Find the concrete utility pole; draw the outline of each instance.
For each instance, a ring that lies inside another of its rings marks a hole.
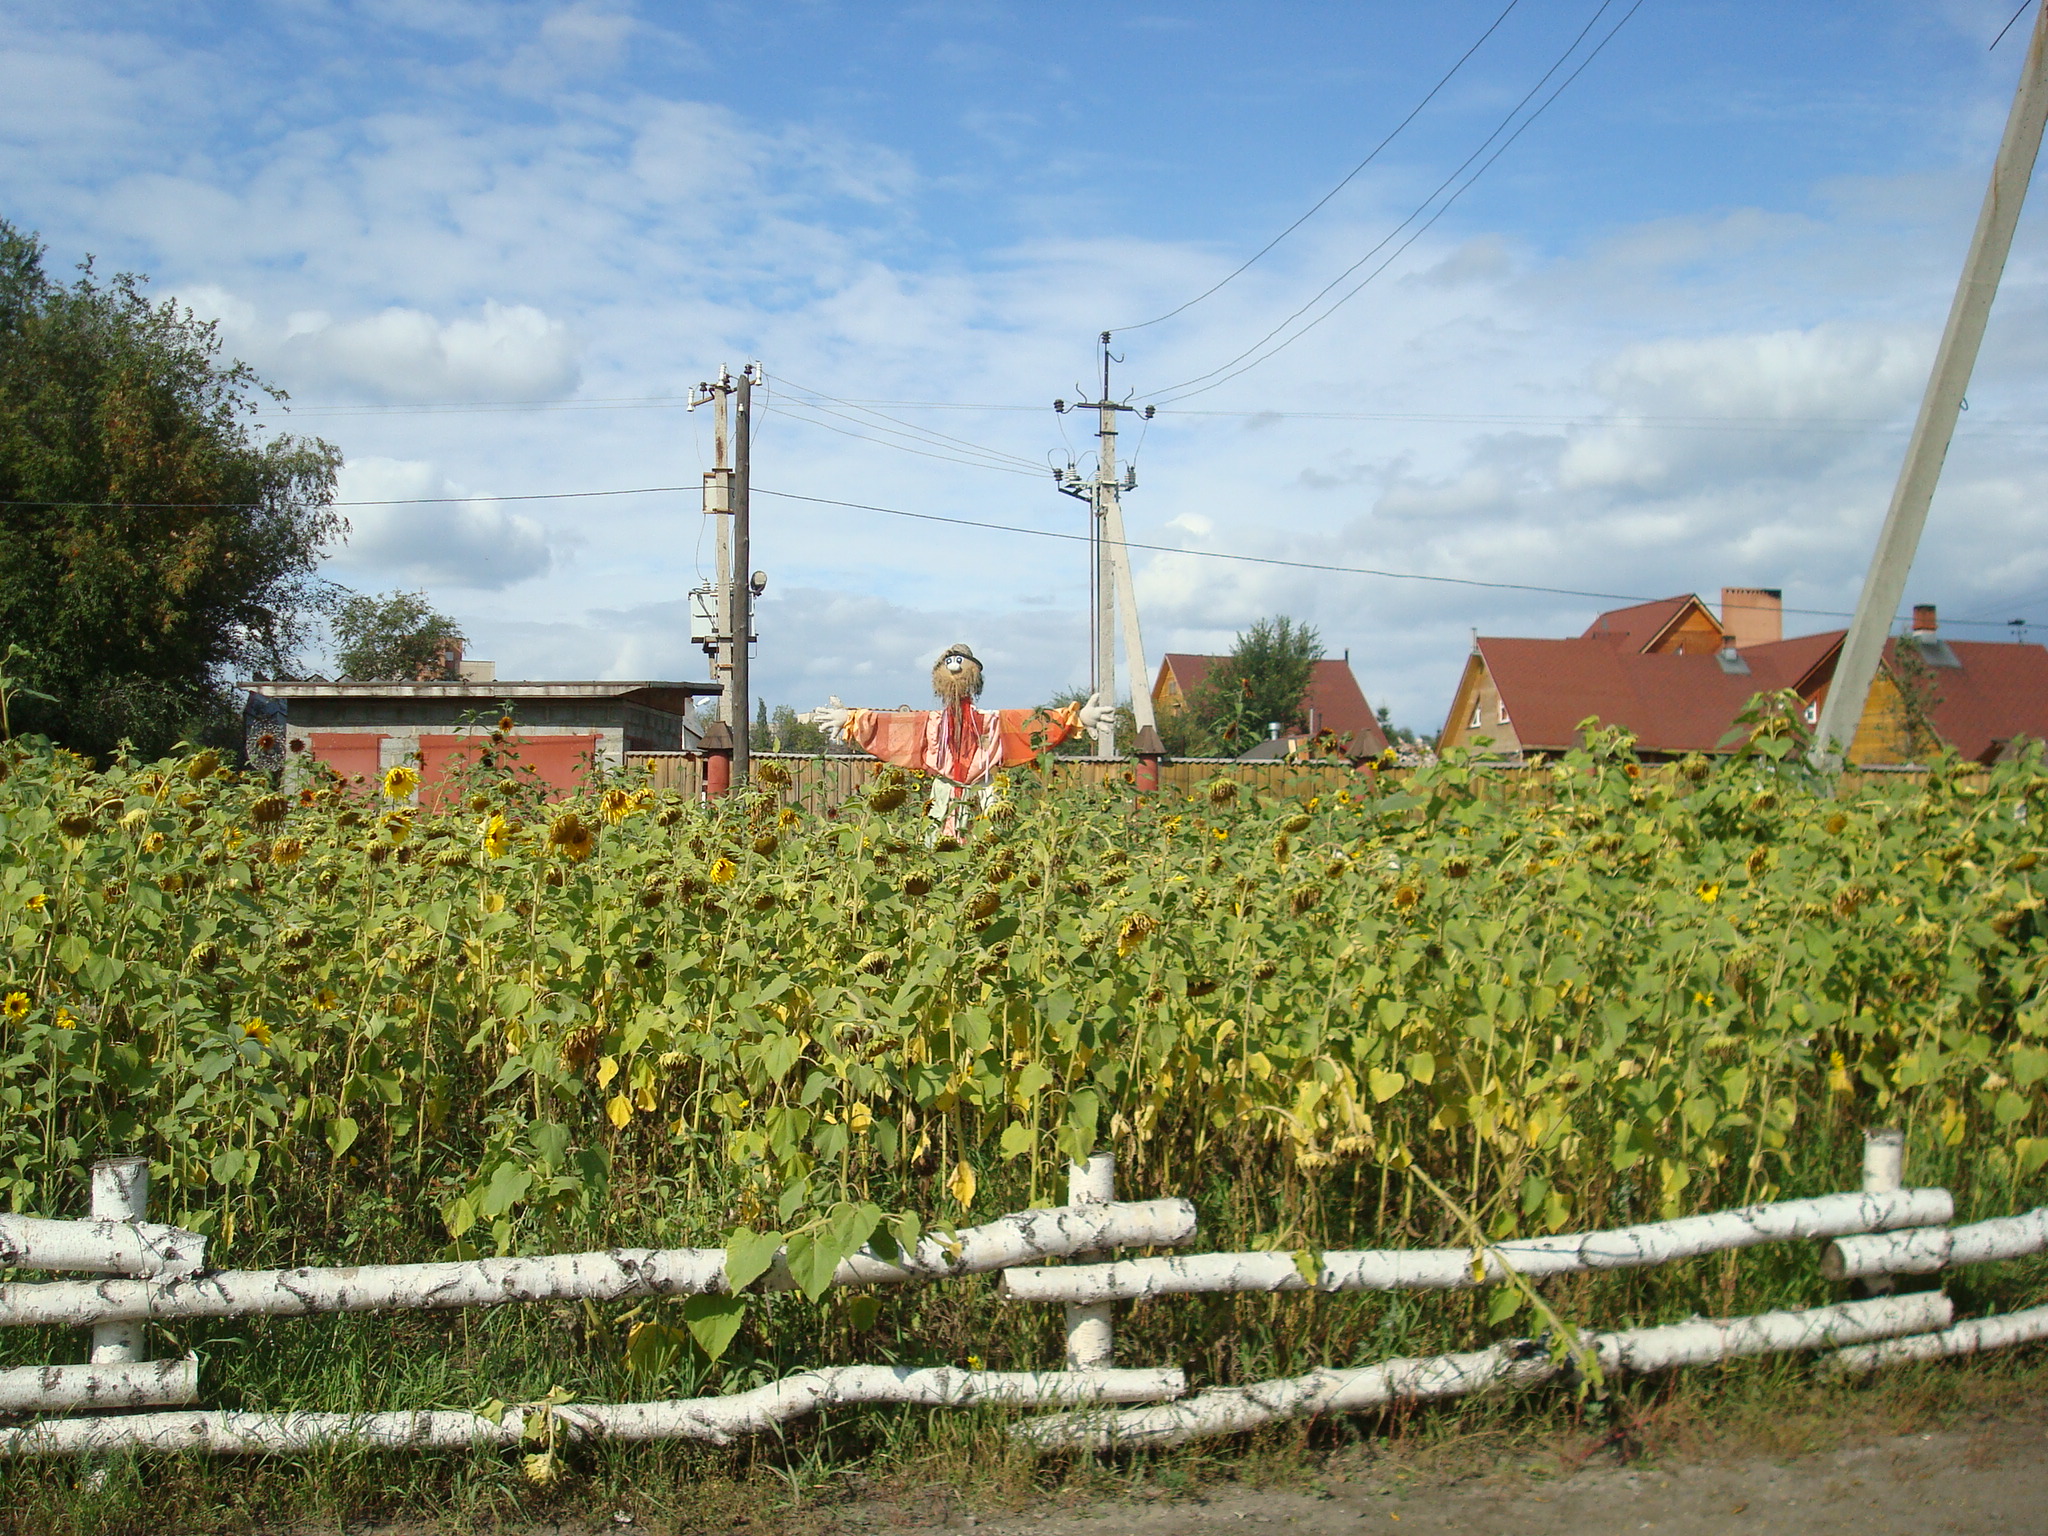
[[[1135,595],[1120,505],[1120,491],[1136,488],[1134,466],[1119,483],[1116,465],[1116,412],[1137,409],[1111,399],[1109,332],[1102,332],[1102,391],[1099,400],[1074,402],[1073,409],[1092,408],[1098,411],[1098,466],[1093,480],[1084,482],[1073,468],[1054,472],[1060,492],[1090,502],[1093,555],[1093,688],[1113,705],[1116,698],[1116,616],[1121,609],[1126,664],[1131,677],[1135,723],[1140,733],[1155,725]],[[1096,736],[1096,755],[1105,759],[1117,756],[1113,724]],[[1055,410],[1063,413],[1070,408],[1065,401],[1055,401]],[[1155,414],[1149,405],[1141,413],[1147,421]]]
[[[713,582],[691,592],[691,635],[711,660],[712,678],[722,687],[717,706],[718,719],[730,728],[733,724],[731,679],[733,622],[732,471],[729,458],[728,399],[735,386],[728,370],[722,367],[716,382],[700,383],[689,399],[689,410],[708,403],[714,410],[714,467],[703,473],[702,511],[716,520],[716,568]]]
[[[1882,531],[1818,722],[1814,762],[1825,771],[1839,771],[1853,742],[1915,554],[1983,336],[2048,119],[2048,3],[2037,18],[1991,178],[1932,371]]]
[[[729,694],[732,711],[729,723],[733,741],[732,782],[735,788],[744,786],[749,778],[751,716],[749,652],[753,636],[752,610],[756,584],[751,570],[750,512],[750,486],[752,421],[751,394],[757,365],[750,363],[742,371],[736,383],[735,401],[732,486],[733,508],[733,546],[729,609],[733,615]]]

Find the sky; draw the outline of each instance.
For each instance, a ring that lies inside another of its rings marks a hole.
[[[1125,501],[1146,652],[1219,650],[1262,615],[1309,621],[1399,725],[1437,730],[1474,634],[1568,635],[1619,602],[1737,585],[1783,588],[1789,633],[1840,627],[1856,599],[2008,110],[2032,14],[1992,50],[2014,0],[1517,0],[1265,4],[707,0],[689,7],[594,0],[286,0],[224,4],[17,0],[0,11],[0,216],[40,235],[57,274],[87,254],[218,323],[222,348],[289,393],[264,428],[323,437],[346,455],[338,494],[351,523],[325,574],[363,592],[423,588],[506,678],[702,679],[685,595],[710,573],[713,546],[694,490],[711,454],[709,413],[682,408],[694,383],[758,360],[753,564],[767,574],[754,681],[769,704],[921,704],[936,653],[965,640],[987,664],[989,705],[1031,704],[1089,680],[1086,508],[1054,490],[1053,469],[1093,466],[1092,422],[1050,408],[1098,388],[1098,333],[1112,330],[1113,393],[1157,414],[1122,419],[1138,482]],[[1906,597],[1935,604],[1957,638],[2010,639],[2009,619],[2048,623],[2048,222],[2026,213]],[[1316,322],[1270,356],[1256,345],[1295,314]]]

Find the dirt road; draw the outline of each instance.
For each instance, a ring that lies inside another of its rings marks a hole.
[[[1494,1536],[1611,1536],[1652,1530],[1666,1536],[1722,1536],[1746,1532],[1834,1536],[2048,1536],[2048,1419],[2028,1417],[1950,1431],[1900,1436],[1873,1445],[1790,1459],[1597,1468],[1559,1479],[1512,1472],[1451,1486],[1417,1487],[1363,1473],[1325,1479],[1321,1494],[1226,1489],[1201,1497],[982,1516],[940,1516],[944,1528],[974,1528],[980,1536],[1198,1536],[1268,1529],[1306,1536],[1373,1529],[1406,1532],[1471,1532]]]

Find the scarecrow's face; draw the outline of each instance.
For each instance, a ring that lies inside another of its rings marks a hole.
[[[938,698],[949,703],[978,697],[982,689],[983,678],[982,669],[977,659],[963,647],[955,647],[942,656],[933,671],[933,689]]]

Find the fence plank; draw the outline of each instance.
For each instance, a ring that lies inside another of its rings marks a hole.
[[[1359,1251],[1324,1251],[1315,1290],[1464,1289],[1503,1282],[1507,1267],[1528,1278],[1656,1265],[1776,1241],[1837,1237],[1898,1227],[1927,1227],[1953,1211],[1953,1200],[1945,1189],[1916,1189],[1874,1194],[1840,1194],[1767,1204],[1615,1230],[1506,1241],[1489,1247],[1481,1259],[1470,1249]],[[1172,1294],[1293,1291],[1312,1288],[1290,1252],[1244,1252],[1161,1257],[1100,1264],[1007,1270],[999,1283],[1006,1299],[1081,1305]]]
[[[943,1408],[1150,1401],[1179,1396],[1186,1388],[1179,1368],[1082,1372],[976,1372],[947,1367],[851,1366],[807,1371],[747,1392],[712,1398],[612,1405],[570,1404],[544,1409],[510,1408],[497,1418],[460,1411],[406,1411],[360,1414],[209,1411],[48,1421],[0,1431],[0,1457],[46,1456],[129,1450],[236,1452],[294,1452],[339,1442],[403,1448],[519,1446],[543,1417],[565,1441],[598,1438],[637,1441],[684,1439],[723,1444],[825,1409],[854,1404],[902,1404]]]
[[[217,1272],[160,1279],[19,1283],[0,1286],[0,1325],[101,1325],[124,1320],[243,1316],[297,1316],[338,1312],[442,1309],[570,1299],[611,1300],[634,1296],[727,1292],[724,1249],[618,1250],[590,1253],[401,1265]],[[950,1242],[927,1236],[914,1254],[887,1260],[867,1250],[843,1262],[833,1276],[834,1285],[892,1283],[984,1272],[1105,1247],[1172,1245],[1192,1238],[1197,1220],[1190,1201],[1166,1200],[1030,1210],[959,1231]],[[766,1290],[794,1288],[781,1259],[761,1281]]]

